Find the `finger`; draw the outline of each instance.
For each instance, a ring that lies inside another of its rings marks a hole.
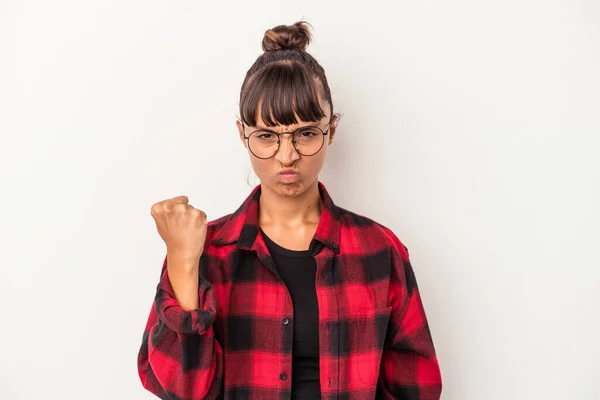
[[[188,204],[189,202],[189,200],[187,196],[183,195],[179,196],[178,196],[171,199],[170,202],[172,205],[179,204]]]

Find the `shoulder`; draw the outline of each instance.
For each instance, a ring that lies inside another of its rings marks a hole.
[[[209,221],[208,222],[208,230],[217,231],[233,216],[233,212],[229,214],[225,215],[213,220]]]
[[[207,231],[206,240],[209,244],[215,236],[224,226],[232,217],[235,214],[231,213],[230,214],[224,215],[216,219],[208,221],[207,226]]]
[[[345,236],[352,236],[362,243],[370,243],[377,247],[383,246],[389,249],[390,248],[397,250],[403,258],[408,256],[408,249],[393,231],[385,225],[366,216],[351,211],[338,206],[336,206],[340,219],[340,234],[343,242]]]

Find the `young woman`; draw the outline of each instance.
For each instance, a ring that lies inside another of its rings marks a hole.
[[[336,206],[318,176],[335,137],[339,115],[334,113],[330,89],[322,66],[305,51],[311,36],[305,21],[289,26],[278,26],[266,32],[262,44],[264,52],[249,69],[241,89],[239,135],[248,152],[254,170],[261,182],[234,213],[208,223],[205,213],[191,206],[184,195],[154,204],[151,211],[160,235],[166,244],[167,253],[138,358],[139,374],[144,387],[162,399],[386,399],[431,400],[440,398],[441,376],[428,325],[406,247],[386,226]]]

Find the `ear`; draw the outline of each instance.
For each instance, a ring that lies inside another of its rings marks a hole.
[[[242,121],[236,120],[236,125],[238,129],[239,133],[240,140],[241,140],[245,147],[247,147],[247,142],[245,138],[244,137],[244,128],[241,122]]]
[[[336,113],[337,114],[334,114],[331,120],[330,125],[328,136],[329,136],[328,143],[330,146],[334,140],[336,132],[340,117],[340,114]]]

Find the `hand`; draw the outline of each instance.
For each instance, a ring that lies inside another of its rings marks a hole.
[[[162,201],[155,204],[151,207],[151,214],[155,221],[158,232],[165,243],[167,247],[168,259],[178,260],[177,264],[193,266],[197,266],[201,255],[203,251],[207,230],[207,217],[204,212],[191,206],[187,196],[179,196],[174,198]]]

